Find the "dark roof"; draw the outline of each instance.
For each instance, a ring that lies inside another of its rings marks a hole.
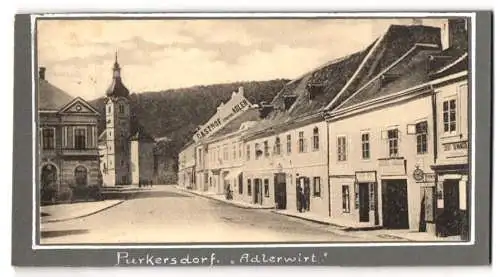
[[[121,69],[116,59],[114,64],[113,71],[113,77],[111,85],[110,85],[106,91],[106,96],[110,97],[114,96],[115,97],[129,97],[129,91],[125,86],[122,81],[120,73]]]
[[[436,79],[445,76],[460,72],[461,71],[468,70],[469,58],[466,51],[458,49],[447,49],[436,55],[433,55],[433,57],[440,57],[438,58],[434,58],[430,74],[432,79]]]
[[[73,100],[74,98],[64,91],[48,82],[47,80],[39,79],[38,94],[38,110],[52,110],[57,111],[64,107],[67,104]]]
[[[261,120],[260,119],[260,117],[258,108],[250,108],[235,118],[230,121],[229,123],[219,130],[212,135],[209,139],[220,137],[234,132],[238,130],[244,122],[255,121]]]
[[[400,58],[418,43],[432,45],[440,47],[441,32],[440,28],[424,26],[413,26],[391,25],[386,33],[362,51],[344,57],[333,61],[294,80],[285,85],[284,89],[280,91],[272,102],[274,109],[265,119],[261,121],[253,128],[247,137],[252,137],[254,133],[269,134],[275,132],[298,127],[300,123],[307,124],[317,121],[322,120],[320,113],[334,108],[341,104],[365,84],[379,74],[386,68]],[[319,84],[322,90],[311,100],[308,92],[308,84]],[[284,99],[285,95],[293,95],[297,97],[294,103],[288,110],[284,110]],[[265,129],[273,129],[271,131]]]
[[[429,78],[428,70],[429,56],[440,51],[439,49],[423,49],[425,50],[417,49],[406,57],[393,67],[358,91],[350,98],[337,107],[340,109],[352,106],[373,99],[408,89],[427,82]]]

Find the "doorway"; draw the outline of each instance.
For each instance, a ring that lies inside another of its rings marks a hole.
[[[397,180],[383,180],[382,183],[383,197],[382,201],[383,209],[383,226],[387,228],[394,229],[409,229],[408,209],[407,188],[407,181],[404,179],[399,179]]]
[[[459,188],[459,180],[445,180],[443,183],[443,190],[444,208],[442,216],[442,219],[444,219],[446,230],[447,235],[452,236],[460,235],[460,225]]]
[[[359,221],[362,222],[369,222],[369,184],[367,183],[360,183],[358,184],[359,194]]]
[[[254,200],[254,204],[258,204],[262,205],[262,199],[263,201],[262,194],[262,187],[261,180],[259,179],[254,179]]]
[[[286,209],[286,202],[287,198],[286,189],[286,174],[284,173],[278,173],[274,175],[275,195],[276,208],[279,209]]]
[[[55,166],[51,164],[46,164],[46,165],[42,167],[41,174],[41,187],[44,188],[48,187],[53,186],[56,184],[57,178],[57,170]]]

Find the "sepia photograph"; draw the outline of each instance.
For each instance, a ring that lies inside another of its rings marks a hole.
[[[132,244],[189,245],[206,244],[303,244],[390,243],[399,244],[432,243],[470,243],[473,239],[474,191],[471,150],[474,90],[471,81],[471,18],[465,16],[351,17],[285,18],[66,18],[38,17],[34,30],[33,71],[36,132],[33,139],[36,148],[34,195],[34,244],[44,246]]]

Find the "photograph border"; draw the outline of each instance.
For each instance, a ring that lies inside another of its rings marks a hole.
[[[485,264],[489,259],[490,226],[491,178],[491,93],[491,39],[492,21],[491,12],[486,11],[474,12],[418,12],[292,13],[139,13],[70,14],[16,15],[15,43],[14,148],[13,217],[13,265],[72,265],[76,266],[91,265],[99,266],[114,265],[117,251],[123,250],[143,252],[147,249],[160,254],[164,248],[170,256],[174,252],[180,254],[185,252],[212,253],[216,250],[223,264],[230,264],[230,258],[236,253],[267,253],[300,252],[304,254],[308,252],[321,251],[328,257],[322,265],[389,265],[413,264],[409,259],[419,257],[412,261],[422,265],[442,264],[437,262],[441,260],[446,264]],[[91,17],[95,19],[136,19],[171,18],[187,19],[202,18],[328,18],[372,18],[417,17],[445,17],[470,16],[469,24],[471,28],[469,53],[476,50],[470,57],[471,61],[469,74],[472,85],[469,90],[472,100],[469,104],[470,119],[470,132],[471,146],[470,165],[473,176],[471,195],[476,195],[471,200],[471,242],[393,243],[254,243],[206,244],[124,244],[53,246],[38,245],[37,233],[39,228],[38,205],[33,205],[38,197],[36,187],[38,176],[35,163],[37,155],[35,130],[37,122],[34,78],[36,70],[35,23],[38,18],[78,19]],[[26,196],[31,194],[33,202],[27,204]],[[418,257],[413,252],[424,251],[425,255]],[[476,187],[477,183],[489,183],[489,186]],[[28,251],[25,247],[27,238],[31,238]],[[471,91],[487,91],[479,96]],[[482,165],[478,169],[474,165],[478,162]],[[28,228],[32,236],[25,236]],[[33,173],[30,177],[27,172]]]

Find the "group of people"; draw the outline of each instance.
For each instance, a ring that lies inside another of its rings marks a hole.
[[[299,179],[297,186],[297,208],[300,213],[307,211],[309,211],[310,207],[310,186],[305,181],[305,179]]]

